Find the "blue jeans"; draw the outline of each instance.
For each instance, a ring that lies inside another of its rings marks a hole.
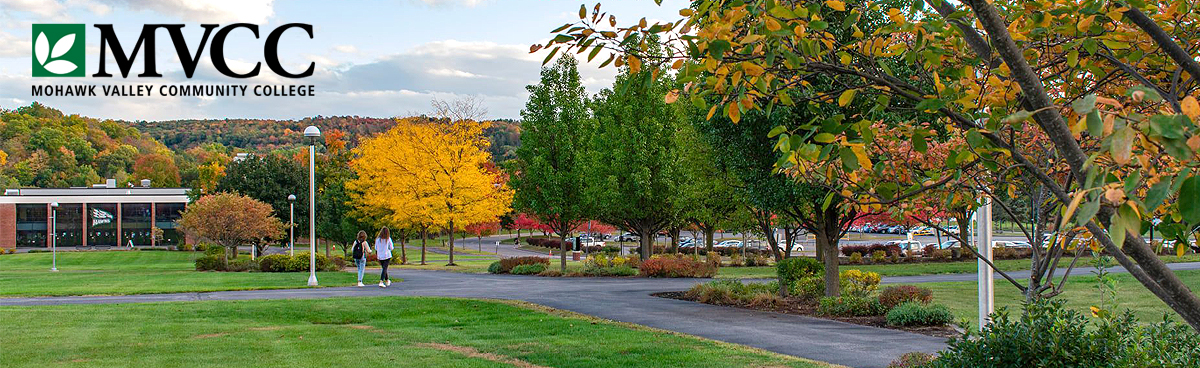
[[[364,274],[366,263],[366,258],[359,258],[354,260],[357,267],[358,277],[358,282],[362,282]]]

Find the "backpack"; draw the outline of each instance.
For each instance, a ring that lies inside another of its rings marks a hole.
[[[364,251],[363,246],[361,241],[355,240],[353,247],[353,255],[354,259],[364,259]]]

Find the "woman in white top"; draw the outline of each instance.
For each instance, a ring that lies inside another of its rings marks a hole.
[[[392,251],[394,248],[389,229],[387,227],[383,227],[379,232],[375,241],[375,250],[382,269],[381,272],[379,287],[388,287],[391,283],[388,273],[388,268],[392,255]]]

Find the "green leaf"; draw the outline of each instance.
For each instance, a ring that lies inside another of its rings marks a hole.
[[[1004,118],[1001,122],[1008,124],[1013,124],[1017,123],[1022,122],[1029,119],[1033,114],[1032,112],[1025,110],[1021,110],[1010,115]]]
[[[824,21],[820,20],[816,20],[809,23],[809,28],[815,31],[820,31],[825,29],[828,28],[828,23]]]
[[[1108,230],[1108,235],[1117,248],[1123,248],[1123,244],[1125,240],[1125,223],[1121,218],[1120,211],[1113,213],[1110,219],[1110,224]]]
[[[1144,99],[1151,102],[1158,102],[1162,101],[1162,97],[1155,89],[1149,88],[1143,85],[1137,85],[1128,89],[1127,92],[1128,95],[1132,96],[1133,92],[1140,91],[1144,93]]]
[[[1096,137],[1101,137],[1103,134],[1103,122],[1097,110],[1093,110],[1086,114],[1086,120],[1087,128],[1089,135]]]
[[[708,50],[709,56],[719,61],[723,59],[723,54],[731,48],[731,44],[725,40],[715,40],[708,43]]]
[[[922,153],[926,153],[928,149],[928,146],[924,132],[918,130],[913,133],[912,140],[913,149],[918,152]]]
[[[542,64],[544,65],[548,63],[556,55],[560,48],[561,47],[555,47],[546,57],[543,61]]]
[[[1184,137],[1183,126],[1174,116],[1160,115],[1155,115],[1150,118],[1150,127],[1155,134],[1168,139],[1181,139]]]
[[[775,127],[768,133],[768,137],[774,137],[782,133],[787,131],[786,127],[782,125],[780,125]]]
[[[1072,102],[1071,106],[1074,111],[1080,115],[1086,115],[1090,113],[1095,110],[1097,97],[1095,94],[1089,94],[1085,96]]]
[[[1131,234],[1141,234],[1141,230],[1140,226],[1142,222],[1136,210],[1127,203],[1120,207],[1117,213],[1121,214],[1120,218],[1124,223],[1123,228]]]
[[[1089,196],[1076,212],[1075,221],[1074,225],[1081,225],[1086,223],[1096,216],[1100,207],[1101,201],[1100,195],[1093,198]]]
[[[839,151],[839,155],[843,165],[848,169],[853,171],[859,169],[860,167],[857,157],[850,148],[844,147]]]
[[[834,141],[836,137],[832,134],[822,132],[824,133],[819,133],[813,138],[815,142],[824,143],[830,143]]]
[[[1147,212],[1152,212],[1160,206],[1166,198],[1170,192],[1172,182],[1167,176],[1158,182],[1150,187],[1147,193],[1143,203],[1147,210]]]
[[[1200,176],[1191,176],[1184,180],[1179,192],[1177,202],[1179,212],[1185,222],[1194,226],[1200,223]]]

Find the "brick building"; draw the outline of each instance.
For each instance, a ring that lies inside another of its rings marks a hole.
[[[56,215],[57,247],[156,246],[173,246],[186,239],[176,228],[176,222],[188,201],[187,188],[151,188],[146,180],[141,187],[117,188],[113,179],[106,183],[84,188],[50,189],[34,188],[8,189],[0,199],[0,248],[50,248],[51,202],[59,203]],[[162,229],[162,239],[154,239],[151,228]]]

